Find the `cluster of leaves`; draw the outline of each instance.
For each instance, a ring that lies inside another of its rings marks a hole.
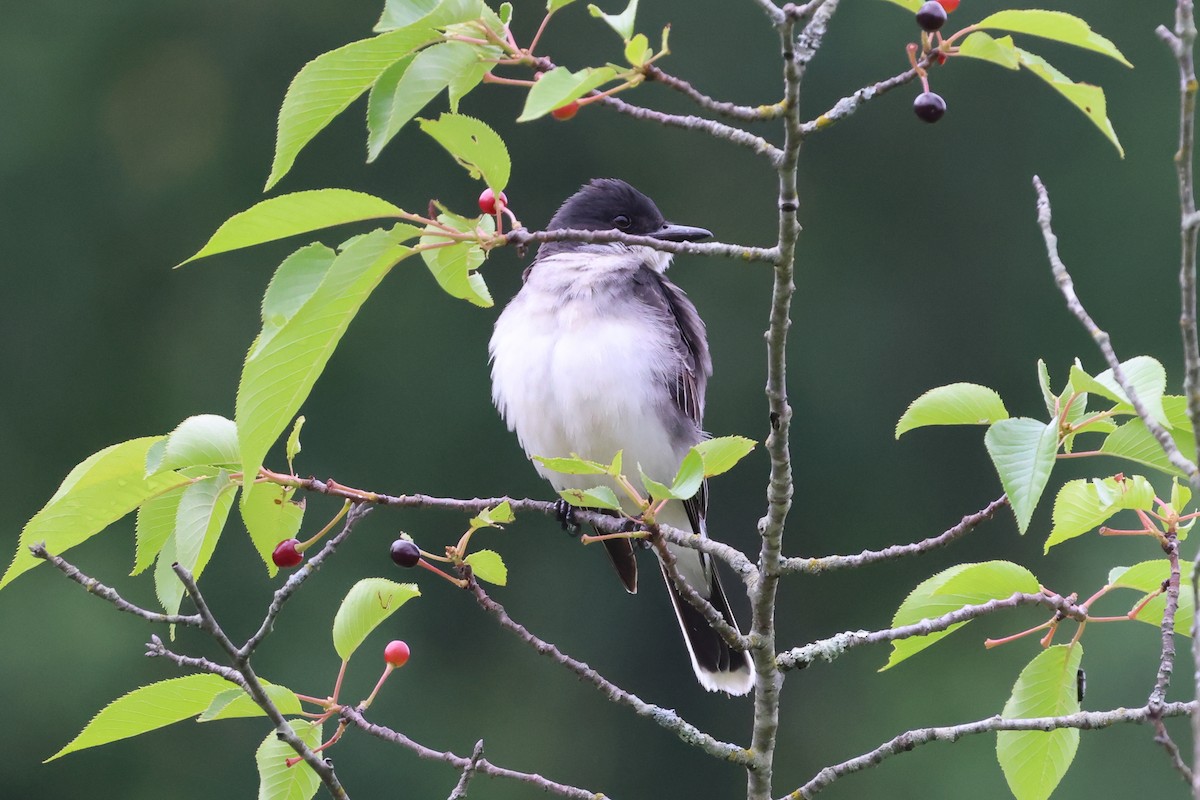
[[[129,692],[101,709],[78,735],[46,761],[74,752],[135,736],[192,718],[201,723],[266,715],[263,709],[249,694],[217,674],[199,673],[160,681]],[[334,694],[316,704],[324,712],[305,716],[302,701],[312,703],[318,699],[299,694],[284,686],[263,681],[264,691],[278,710],[287,717],[295,734],[313,750],[321,750],[324,723],[340,709],[336,688],[352,656],[373,630],[421,591],[413,584],[401,584],[382,578],[365,578],[354,585],[342,601],[334,618],[332,634],[334,649],[343,661]],[[320,786],[320,779],[306,763],[295,763],[295,752],[271,730],[257,749],[255,757],[260,779],[259,799],[266,800],[295,800],[312,797]]]
[[[1058,491],[1045,550],[1098,529],[1101,534],[1145,535],[1158,547],[1171,539],[1185,539],[1198,514],[1185,512],[1192,495],[1116,381],[1112,369],[1091,376],[1076,362],[1062,391],[1054,393],[1045,363],[1038,361],[1038,378],[1049,421],[1010,416],[1000,396],[990,388],[964,382],[932,389],[913,402],[896,425],[897,438],[912,429],[934,425],[988,425],[984,441],[1023,534],[1029,529],[1034,511],[1059,457],[1114,457],[1170,475],[1170,489],[1163,501],[1146,476],[1119,474],[1067,481]],[[1015,593],[1052,595],[1030,570],[1008,561],[954,566],[924,581],[908,596],[893,617],[893,627],[909,625],[975,605],[1012,597]],[[998,757],[1015,797],[1047,797],[1068,769],[1078,744],[1078,729],[1003,733],[998,740]],[[1039,653],[1022,672],[1002,713],[1006,717],[1057,716],[1079,710],[1075,676],[1083,655],[1079,640],[1084,622],[1071,645],[1051,647]],[[1142,355],[1121,364],[1122,372],[1142,404],[1190,458],[1196,450],[1184,397],[1165,395],[1166,375],[1161,363]],[[1111,569],[1102,587],[1078,606],[1086,613],[1098,599],[1117,589],[1133,590],[1141,595],[1126,615],[1103,620],[1130,619],[1161,627],[1166,602],[1165,589],[1172,570],[1169,559],[1160,558]],[[928,647],[968,623],[963,622],[937,632],[896,641],[885,670]],[[1175,632],[1189,637],[1195,608],[1190,592],[1181,592],[1174,621]],[[1133,511],[1140,523],[1134,531],[1109,528],[1104,524],[1122,511]],[[1048,646],[1060,620],[1056,617],[1018,636],[1044,630],[1043,646]],[[1093,450],[1077,450],[1078,436],[1101,438]]]
[[[1105,93],[1101,87],[1072,80],[1041,56],[1017,46],[1011,35],[995,37],[984,31],[1002,31],[1038,37],[1067,44],[1108,56],[1127,66],[1133,66],[1112,42],[1092,30],[1086,21],[1068,13],[1041,9],[1008,9],[996,12],[949,35],[936,34],[938,41],[935,47],[926,36],[924,54],[934,54],[940,63],[953,56],[964,56],[989,62],[1010,70],[1026,69],[1046,83],[1082,112],[1118,150],[1123,158],[1124,152],[1107,114]],[[923,0],[887,0],[915,13]]]

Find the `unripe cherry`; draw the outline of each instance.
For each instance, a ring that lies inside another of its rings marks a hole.
[[[578,101],[572,101],[569,103],[554,109],[550,112],[552,117],[561,121],[565,121],[574,117],[580,108]]]
[[[506,207],[508,202],[505,194],[502,191],[497,199],[492,189],[488,187],[480,195],[478,201],[479,207],[484,214],[493,215],[497,212],[498,207],[502,208]]]
[[[396,668],[401,667],[409,660],[410,654],[410,648],[403,640],[394,640],[387,645],[384,650],[384,658],[387,663]]]

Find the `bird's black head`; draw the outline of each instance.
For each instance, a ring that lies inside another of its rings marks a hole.
[[[702,228],[674,224],[666,221],[652,199],[620,179],[598,178],[590,181],[564,202],[547,225],[547,230],[565,229],[588,230],[618,230],[627,234],[648,236],[671,241],[697,241],[710,237],[712,232]],[[539,258],[585,246],[583,242],[547,242],[540,246]]]

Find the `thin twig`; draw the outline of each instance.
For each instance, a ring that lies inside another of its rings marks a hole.
[[[653,237],[627,234],[617,230],[593,230],[561,229],[531,232],[523,228],[516,228],[506,235],[507,243],[519,246],[526,246],[531,243],[569,241],[592,243],[620,243],[632,246],[642,246],[669,253],[728,257],[737,260],[756,262],[772,262],[778,258],[778,251],[774,248],[763,248],[716,242],[677,242],[659,239]]]
[[[840,121],[852,115],[868,102],[881,96],[893,89],[911,82],[917,78],[916,69],[910,69],[889,78],[858,90],[851,94],[836,101],[829,110],[812,120],[802,124],[800,130],[802,136],[807,137],[814,133],[825,130]],[[928,67],[933,61],[932,57],[927,57],[921,61],[921,67]]]
[[[469,588],[479,605],[503,627],[532,647],[539,653],[548,657],[591,684],[610,700],[633,710],[637,715],[651,720],[673,733],[683,742],[696,747],[717,758],[748,767],[752,761],[744,748],[718,740],[682,719],[676,712],[649,703],[609,681],[588,665],[563,653],[553,644],[539,638],[511,618],[503,607],[489,596],[475,580],[471,580]]]
[[[1016,593],[1007,598],[991,600],[981,604],[968,605],[938,617],[926,619],[913,624],[871,632],[863,631],[848,631],[801,647],[797,647],[780,654],[777,659],[780,668],[786,670],[804,668],[818,659],[830,662],[848,650],[861,645],[893,641],[943,631],[954,625],[1003,610],[1030,605],[1041,605],[1061,615],[1081,622],[1087,619],[1088,611],[1060,596],[1044,593]]]
[[[1195,482],[1198,467],[1180,452],[1169,432],[1164,429],[1148,410],[1127,378],[1113,347],[1108,333],[1100,329],[1083,306],[1075,291],[1073,281],[1058,253],[1057,238],[1051,227],[1051,207],[1047,191],[1039,178],[1035,176],[1033,181],[1037,196],[1038,223],[1042,230],[1047,253],[1056,282],[1067,303],[1068,308],[1080,322],[1095,342],[1112,370],[1114,379],[1122,389],[1141,420],[1158,442],[1172,464]]]
[[[482,739],[479,739],[473,749],[472,754],[469,758],[467,765],[463,767],[460,779],[446,800],[466,800],[469,783],[478,769],[479,764],[483,757],[484,748]]]
[[[1090,711],[1061,716],[1023,719],[1004,719],[998,715],[973,722],[953,726],[916,729],[899,735],[871,751],[839,764],[822,769],[812,780],[785,796],[784,800],[807,800],[842,777],[877,765],[883,760],[909,751],[918,746],[938,741],[953,742],[966,736],[999,731],[1049,731],[1064,728],[1087,730],[1106,728],[1119,723],[1143,723],[1152,719],[1148,706],[1134,709],[1123,708],[1099,712]],[[1163,717],[1196,716],[1197,703],[1166,703],[1162,711]]]
[[[387,742],[406,748],[422,759],[440,761],[464,771],[470,766],[471,760],[448,751],[438,751],[421,744],[399,732],[366,720],[359,709],[349,706],[342,706],[340,712],[341,718],[361,731]],[[482,757],[475,765],[475,772],[492,777],[501,777],[529,784],[545,792],[574,800],[605,800],[606,795],[552,781],[538,774],[521,772],[496,766]]]
[[[694,115],[674,115],[632,104],[618,97],[609,96],[598,101],[618,112],[637,119],[651,122],[667,127],[703,132],[716,139],[723,140],[748,149],[756,155],[765,156],[774,167],[781,162],[781,150],[762,137],[736,127]]]
[[[702,108],[726,117],[746,121],[758,121],[774,119],[782,115],[787,110],[783,102],[755,107],[717,100],[699,91],[687,81],[669,74],[654,65],[648,65],[645,70],[647,80],[659,83],[685,95]]]
[[[29,549],[34,557],[47,561],[90,593],[107,601],[120,610],[134,615],[151,622],[173,625],[182,625],[200,628],[201,622],[199,615],[166,614],[150,611],[123,599],[117,591],[84,573],[61,557],[48,553],[43,542],[31,545]]]
[[[967,534],[984,521],[990,520],[1002,508],[1008,505],[1007,497],[1002,495],[979,511],[963,517],[959,523],[940,534],[914,543],[890,546],[881,550],[865,550],[855,555],[835,555],[815,558],[795,557],[784,559],[780,567],[784,573],[797,573],[814,574],[843,569],[855,568],[912,555],[919,555],[946,546]]]

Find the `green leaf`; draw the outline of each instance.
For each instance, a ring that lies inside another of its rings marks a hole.
[[[1178,479],[1173,479],[1172,484],[1172,489],[1169,502],[1172,508],[1179,514],[1183,514],[1186,507],[1191,500],[1192,494],[1190,487],[1185,484],[1180,483]]]
[[[649,47],[647,37],[643,34],[638,34],[626,43],[624,54],[627,60],[632,66],[640,68],[650,59],[653,54],[653,50]]]
[[[678,499],[688,499],[694,496],[699,490],[705,478],[705,468],[703,457],[693,448],[685,456],[678,470],[671,488],[672,494]]]
[[[589,4],[588,11],[594,17],[602,19],[625,40],[631,39],[634,34],[635,17],[637,12],[638,0],[629,0],[629,4],[623,12],[615,15],[606,14],[593,4]]]
[[[289,85],[279,113],[277,142],[270,175],[265,188],[269,190],[290,170],[299,152],[308,142],[375,82],[386,69],[415,50],[438,39],[439,35],[433,26],[419,20],[403,28],[368,39],[357,41],[323,54],[304,66]]]
[[[1095,529],[1120,510],[1129,509],[1150,510],[1154,503],[1154,489],[1143,476],[1133,476],[1120,482],[1113,479],[1072,480],[1063,485],[1056,499],[1053,514],[1054,525],[1043,550],[1047,553],[1052,546]]]
[[[302,415],[296,418],[293,424],[291,431],[287,437],[285,451],[289,466],[301,451],[300,433],[306,418]]]
[[[511,2],[503,2],[500,6],[497,12],[503,24],[507,25],[511,22],[513,14],[513,7]]]
[[[1139,418],[1133,418],[1108,435],[1100,448],[1101,452],[1127,459],[1172,475],[1182,475],[1182,472],[1169,462],[1158,441]],[[1182,455],[1191,460],[1195,460],[1195,442],[1191,432],[1177,427],[1169,432]]]
[[[196,722],[207,722],[225,719],[264,716],[265,712],[248,693],[239,688],[229,688],[216,695],[210,704],[197,718]],[[291,690],[283,686],[263,682],[263,687],[268,697],[282,714],[288,715],[301,713],[303,709],[299,700]]]
[[[419,52],[399,78],[390,96],[374,92],[368,110],[368,162],[374,161],[386,145],[413,116],[445,89],[457,75],[479,63],[480,55],[476,47],[463,42],[449,41],[433,45]]]
[[[507,569],[500,555],[494,551],[485,549],[472,553],[465,558],[466,564],[470,566],[476,578],[495,585],[504,586],[507,582]]]
[[[990,427],[985,435],[985,445],[996,468],[1017,520],[1019,529],[1022,534],[1027,530],[1033,513],[1048,480],[1055,461],[1058,445],[1056,419],[1047,424],[1029,418],[1012,418],[998,421]]]
[[[308,248],[304,249],[326,268],[317,281],[317,271],[295,271],[288,267],[300,253],[286,260],[277,272],[264,300],[264,326],[246,358],[239,387],[235,411],[244,476],[256,476],[267,452],[299,410],[361,305],[395,263],[412,253],[412,249],[397,244],[412,232],[412,226],[397,226],[392,231],[378,230],[358,238],[335,257],[326,249]],[[288,298],[286,314],[281,298]]]
[[[131,575],[138,575],[151,565],[174,530],[178,507],[186,486],[180,486],[148,500],[137,510],[135,530],[136,545],[134,566]]]
[[[914,13],[923,5],[925,0],[886,0],[886,1],[901,7],[913,13]]]
[[[900,606],[893,618],[891,628],[899,627],[938,617],[966,606],[1009,597],[1016,592],[1037,593],[1041,587],[1036,577],[1023,567],[1006,561],[991,561],[982,563],[957,565],[941,572],[918,585]],[[964,622],[931,634],[893,641],[891,655],[881,672],[928,647],[968,623]]]
[[[524,122],[538,119],[553,110],[580,98],[602,85],[617,78],[617,72],[609,67],[585,68],[573,73],[565,67],[556,67],[544,74],[530,89],[523,110],[517,121]]]
[[[995,38],[981,31],[976,31],[965,38],[958,50],[959,55],[987,61],[1008,69],[1015,70],[1019,69],[1020,61],[1018,53],[1011,36]]]
[[[576,455],[568,458],[549,458],[538,456],[531,457],[548,470],[564,474],[609,474],[609,466],[581,458]]]
[[[989,424],[1008,418],[1008,413],[998,393],[986,387],[969,383],[957,383],[931,389],[913,401],[897,423],[895,434],[897,440],[903,433],[916,428],[933,425]]]
[[[268,242],[341,224],[379,218],[396,218],[404,214],[403,210],[380,198],[351,190],[330,188],[297,192],[267,199],[245,211],[236,214],[220,226],[205,245],[195,254],[176,266],[181,266],[200,258]]]
[[[1161,589],[1170,576],[1170,562],[1164,558],[1142,562],[1124,569],[1120,573],[1110,574],[1109,583],[1115,588],[1128,588],[1147,594]],[[1194,601],[1193,594],[1183,578],[1174,625],[1175,632],[1184,636],[1190,637],[1194,613]],[[1166,597],[1164,593],[1144,604],[1134,618],[1160,628],[1165,609]]]
[[[703,441],[693,447],[692,451],[697,452],[703,460],[704,477],[711,477],[722,474],[732,468],[754,449],[757,443],[753,440],[740,436],[725,436]]]
[[[622,506],[611,488],[600,486],[588,490],[570,489],[560,491],[559,495],[573,506],[587,508],[597,508],[620,511]]]
[[[564,7],[576,1],[574,0],[548,0],[546,8],[547,8],[547,14],[552,14]]]
[[[484,180],[497,194],[504,189],[510,179],[511,163],[506,145],[497,133],[482,121],[468,116],[447,113],[441,115],[437,121],[419,120],[420,127],[446,149],[460,165],[467,169],[472,178]]]
[[[1102,88],[1088,84],[1075,82],[1041,57],[1020,48],[1016,48],[1021,64],[1043,80],[1084,113],[1088,118],[1110,141],[1116,148],[1123,159],[1124,150],[1107,115],[1106,99]]]
[[[150,476],[161,472],[195,466],[217,465],[230,466],[240,463],[236,426],[234,422],[218,415],[206,414],[187,418],[159,445],[154,446],[147,452],[146,475]]]
[[[1166,382],[1166,373],[1161,363],[1149,356],[1139,356],[1121,363],[1122,371],[1139,399],[1154,419],[1168,429],[1174,426],[1166,412],[1163,400]],[[1091,391],[1129,407],[1130,402],[1126,394],[1117,382],[1112,369],[1106,370],[1093,378],[1077,366],[1071,370],[1071,384],[1079,391]]]
[[[384,9],[379,20],[373,28],[374,32],[385,32],[409,26],[421,20],[441,4],[438,0],[386,0]]]
[[[427,226],[420,241],[421,246],[444,245],[420,251],[422,259],[443,290],[454,298],[467,300],[480,307],[491,307],[494,303],[483,277],[476,272],[487,256],[478,242],[469,240],[446,245],[447,240],[434,226]],[[494,229],[495,221],[488,215],[472,220],[443,212],[438,218],[440,222],[464,233],[472,232],[476,226],[490,232]]]
[[[1017,800],[1046,800],[1064,776],[1072,761],[1078,746],[1079,729],[1062,728],[1051,731],[999,731],[997,738],[997,756],[1010,789]],[[1082,646],[1076,643],[1072,645],[1057,645],[1042,651],[1023,669],[1002,712],[1002,718],[1019,719],[1072,714],[1080,711],[1076,680],[1083,653]]]
[[[333,628],[333,638],[335,649],[342,660],[347,660],[375,627],[392,615],[399,607],[409,600],[421,594],[416,584],[403,584],[382,578],[367,578],[360,581],[353,586],[342,602],[335,616]]]
[[[150,477],[145,476],[146,455],[152,445],[163,440],[161,436],[135,439],[108,447],[89,457],[72,470],[45,506],[23,527],[12,562],[0,580],[0,588],[42,562],[29,552],[29,545],[44,542],[49,553],[59,555],[99,533],[149,499],[186,483],[187,479],[170,472]]]
[[[156,594],[167,614],[178,613],[185,590],[171,566],[175,563],[190,571],[193,577],[198,580],[211,557],[223,530],[238,487],[229,477],[223,469],[218,475],[196,481],[182,493],[177,511],[174,530],[164,543],[154,573]]]
[[[310,800],[321,786],[321,780],[308,764],[302,761],[287,767],[287,760],[296,756],[296,752],[272,730],[256,750],[255,758],[260,780],[258,800]],[[311,749],[320,746],[322,739],[322,723],[292,718],[288,723],[297,736]]]
[[[1094,32],[1084,20],[1067,13],[1037,9],[1010,9],[997,12],[976,23],[975,27],[983,29],[996,29],[1032,35],[1057,41],[1106,55],[1129,67],[1133,66],[1111,41]]]
[[[683,499],[675,496],[671,488],[651,478],[642,471],[639,464],[639,472],[642,483],[646,491],[653,500],[676,499]]]
[[[45,762],[52,761],[69,753],[142,734],[195,716],[206,709],[216,695],[229,687],[230,683],[218,676],[209,674],[194,674],[162,681],[138,688],[113,701],[98,712],[77,736]]]
[[[265,564],[269,576],[273,578],[279,571],[272,558],[273,549],[282,541],[296,536],[302,524],[305,508],[305,501],[293,502],[294,488],[269,484],[253,485],[252,490],[245,493],[240,508],[243,521],[253,545]]]
[[[515,516],[507,499],[494,507],[486,509],[470,520],[470,528],[494,527],[498,528],[515,520]]]

